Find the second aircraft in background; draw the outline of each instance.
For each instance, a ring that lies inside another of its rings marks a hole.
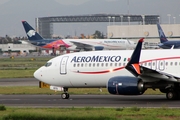
[[[163,31],[160,25],[158,23],[157,26],[160,39],[160,44],[158,45],[160,48],[167,49],[180,49],[180,40],[168,40]]]
[[[63,47],[67,50],[74,51],[83,51],[100,50],[119,50],[130,49],[134,49],[136,44],[135,42],[129,40],[123,39],[56,39],[58,40],[52,39],[45,39],[38,34],[27,22],[28,21],[22,21],[22,23],[24,27],[26,33],[30,43],[37,46],[47,49],[60,49],[58,48]]]

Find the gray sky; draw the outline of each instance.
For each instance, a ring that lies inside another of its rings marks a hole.
[[[180,0],[129,0],[129,5],[127,0],[0,0],[0,36],[4,36],[7,34],[11,36],[26,36],[21,21],[24,20],[29,21],[27,22],[35,28],[35,18],[39,17],[56,16],[74,15],[97,14],[101,13],[120,14],[127,14],[128,12],[133,15],[136,14],[140,15],[140,14],[160,15],[161,17],[160,19],[162,24],[167,24],[169,19],[167,14],[171,14],[170,19],[171,23],[180,23]],[[66,24],[60,23],[62,24],[54,24],[54,33],[58,35],[72,35],[76,35],[80,36],[81,32],[87,35],[93,34],[96,29],[106,34],[107,28],[108,23],[74,23]],[[118,25],[119,23],[115,23]]]

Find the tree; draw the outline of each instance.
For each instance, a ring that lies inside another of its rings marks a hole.
[[[104,37],[103,33],[99,32],[101,31],[96,30],[94,34],[93,34],[95,39],[103,39]]]

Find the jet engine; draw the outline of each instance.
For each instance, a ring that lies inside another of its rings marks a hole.
[[[125,76],[118,76],[110,78],[107,84],[107,88],[109,93],[111,94],[122,95],[140,95],[144,93],[146,89],[145,90],[143,82],[139,79],[135,77]]]
[[[95,51],[99,50],[103,50],[105,48],[102,46],[95,46],[94,49]]]

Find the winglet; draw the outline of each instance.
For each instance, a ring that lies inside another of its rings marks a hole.
[[[142,47],[142,43],[144,40],[144,38],[141,38],[138,42],[138,43],[131,57],[129,62],[127,64],[125,68],[133,74],[133,75],[138,76],[140,74],[140,70],[139,61]]]
[[[142,43],[144,39],[145,38],[141,38],[138,42],[138,43],[135,49],[134,50],[134,51],[131,57],[129,63],[128,61],[128,65],[136,63],[139,63],[139,60],[141,52],[142,47]]]

